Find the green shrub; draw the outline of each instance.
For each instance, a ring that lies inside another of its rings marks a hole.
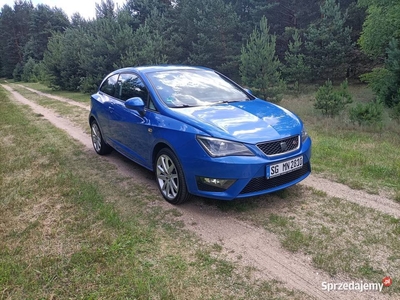
[[[381,124],[383,120],[383,103],[375,101],[365,104],[358,103],[355,107],[351,108],[349,112],[351,122],[356,123],[361,126],[362,125],[372,125]]]
[[[367,82],[377,97],[378,101],[382,101],[387,107],[393,107],[400,103],[400,50],[398,41],[396,39],[392,39],[389,44],[388,48],[386,49],[387,59],[386,57],[384,68],[380,68],[374,69],[371,73],[365,74],[360,77],[363,81]]]
[[[23,71],[21,76],[21,80],[27,82],[34,82],[38,81],[34,73],[34,71],[36,64],[37,64],[33,58],[29,58],[27,62],[25,64],[23,68]]]
[[[35,63],[33,70],[33,76],[31,79],[37,82],[47,83],[48,75],[44,64],[43,61],[42,61]]]
[[[348,84],[347,80],[343,82],[338,90],[335,90],[333,86],[331,81],[328,79],[323,86],[318,89],[315,100],[314,107],[321,110],[323,114],[331,117],[339,114],[344,109],[346,105],[352,103],[352,97],[348,89]]]
[[[18,82],[19,81],[21,81],[21,77],[23,72],[23,68],[21,64],[19,63],[18,62],[13,72],[13,79]]]
[[[360,76],[361,80],[368,83],[368,85],[376,95],[378,101],[383,101],[387,107],[391,107],[396,104],[396,100],[393,96],[396,94],[397,88],[398,83],[397,83],[395,74],[391,71],[384,68],[376,68],[371,72]]]
[[[400,102],[398,103],[396,104],[398,105],[396,105],[391,109],[390,114],[391,117],[399,122],[400,122]],[[399,97],[400,95],[400,88],[399,90]]]

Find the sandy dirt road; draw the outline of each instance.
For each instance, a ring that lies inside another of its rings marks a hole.
[[[279,241],[275,235],[236,219],[230,215],[211,207],[206,207],[190,202],[175,208],[182,213],[181,219],[185,224],[187,229],[193,232],[206,242],[212,244],[216,243],[222,245],[228,258],[243,265],[254,267],[256,278],[268,280],[273,279],[282,282],[287,288],[301,291],[308,295],[305,299],[391,299],[386,295],[376,292],[327,292],[322,290],[322,282],[347,282],[352,280],[341,276],[333,278],[324,272],[313,267],[309,258],[302,254],[289,252],[282,248]],[[384,197],[377,195],[370,195],[364,192],[353,190],[344,185],[314,176],[310,176],[303,184],[325,192],[329,195],[344,199],[396,217],[400,217],[400,205]],[[65,131],[74,139],[84,145],[90,155],[96,155],[92,147],[90,136],[70,121],[64,118],[53,111],[43,107],[24,97],[15,91],[8,85],[1,85],[12,95],[12,99],[30,107],[34,113],[41,115],[55,126]],[[117,167],[118,172],[139,182],[158,193],[154,178],[150,172],[135,164],[127,162],[121,155],[114,153],[108,157],[100,157]],[[170,205],[164,201],[157,201],[157,205],[170,209]],[[73,100],[59,100],[75,105]],[[53,95],[41,94],[55,99]]]

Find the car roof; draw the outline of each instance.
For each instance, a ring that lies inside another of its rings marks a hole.
[[[197,66],[175,65],[152,65],[150,66],[128,67],[116,70],[111,74],[119,73],[128,72],[136,72],[145,74],[147,73],[164,71],[181,70],[211,70],[211,69],[203,67]]]

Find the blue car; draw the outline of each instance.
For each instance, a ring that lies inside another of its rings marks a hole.
[[[257,98],[234,82],[220,73],[208,68],[185,66],[146,66],[140,67],[119,69],[106,76],[96,93],[91,96],[91,108],[89,119],[92,140],[95,151],[101,155],[107,154],[114,149],[130,159],[155,173],[157,185],[164,199],[173,204],[182,204],[192,195],[224,200],[229,200],[265,194],[286,188],[303,180],[310,174],[311,141],[301,120],[293,113],[281,107]]]

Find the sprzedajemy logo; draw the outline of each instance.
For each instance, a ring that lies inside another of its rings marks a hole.
[[[322,290],[330,292],[331,291],[356,291],[360,292],[369,291],[377,291],[382,292],[383,287],[387,287],[391,286],[393,281],[392,281],[391,277],[387,276],[382,279],[382,283],[369,283],[361,281],[359,282],[351,281],[353,282],[344,282],[338,283],[326,282],[322,282]]]

